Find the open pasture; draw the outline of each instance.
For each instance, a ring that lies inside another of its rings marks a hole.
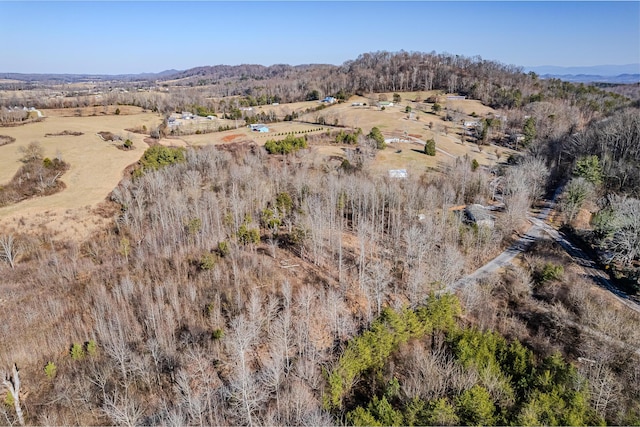
[[[15,143],[0,146],[0,184],[9,181],[21,165],[19,149],[34,141],[39,142],[43,149],[45,157],[54,158],[58,156],[70,164],[70,169],[60,178],[66,185],[66,189],[59,193],[47,197],[35,198],[0,208],[0,226],[13,224],[13,227],[25,232],[29,228],[23,219],[21,226],[20,218],[35,218],[46,213],[48,218],[55,214],[62,215],[66,213],[72,217],[71,211],[95,207],[106,198],[122,178],[124,169],[139,160],[147,146],[144,135],[127,132],[125,129],[143,126],[149,128],[157,126],[162,119],[157,115],[150,113],[125,114],[104,116],[64,117],[54,114],[50,116],[49,111],[44,110],[46,120],[21,126],[2,128],[2,134],[16,138]],[[122,143],[105,142],[96,134],[103,130],[133,141],[134,149],[127,151],[119,149],[116,145]],[[45,137],[45,134],[63,134],[80,131],[83,135],[65,135]],[[48,221],[54,228],[56,221]]]

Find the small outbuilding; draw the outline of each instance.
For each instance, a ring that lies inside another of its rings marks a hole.
[[[408,178],[408,174],[406,169],[393,169],[388,171],[389,177],[392,178],[406,179]]]
[[[465,221],[472,224],[476,224],[478,226],[484,226],[490,228],[494,228],[494,222],[493,218],[485,207],[479,204],[471,204],[464,208]]]
[[[269,128],[266,125],[262,124],[250,124],[249,127],[251,130],[251,131],[264,133],[269,132]]]

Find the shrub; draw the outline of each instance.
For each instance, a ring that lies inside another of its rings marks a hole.
[[[226,256],[230,253],[230,249],[229,244],[227,241],[222,241],[218,243],[218,252],[222,258]]]
[[[168,165],[185,161],[184,150],[183,148],[172,147],[168,147],[157,145],[146,150],[140,161],[141,166],[143,171],[150,170],[155,170]]]
[[[82,345],[78,343],[74,343],[71,348],[70,353],[72,359],[76,361],[83,359],[85,357],[85,353],[84,349]]]
[[[97,355],[97,345],[95,341],[93,340],[89,340],[86,344],[86,352],[89,356],[93,357]]]
[[[424,147],[424,153],[430,156],[435,156],[436,154],[436,145],[435,141],[432,137],[431,139],[427,140]]]
[[[57,368],[55,364],[52,362],[50,360],[44,368],[44,372],[48,379],[54,379],[57,373]]]
[[[269,154],[288,154],[296,151],[300,149],[307,148],[307,143],[305,137],[296,137],[292,135],[288,135],[282,140],[268,140],[265,144],[265,148]]]
[[[252,243],[256,244],[260,242],[260,234],[258,228],[249,228],[246,224],[242,224],[238,230],[237,235],[239,242],[243,245],[247,245]]]
[[[384,137],[378,127],[373,127],[368,135],[367,135],[369,139],[375,141],[377,149],[382,150],[386,147],[386,143],[385,142]]]
[[[543,267],[535,272],[534,273],[534,279],[538,284],[542,284],[554,280],[559,280],[564,273],[564,269],[561,265],[557,265],[550,263],[546,263]]]
[[[355,144],[357,143],[358,137],[362,133],[362,129],[360,128],[359,127],[355,133],[349,133],[342,130],[336,135],[336,143],[351,144],[349,145]]]
[[[214,268],[216,263],[216,259],[214,255],[210,253],[207,253],[202,255],[199,261],[198,265],[199,269],[204,271],[213,269]]]
[[[121,112],[119,108],[116,108],[115,113],[115,115],[120,115]]]
[[[196,234],[201,230],[202,224],[202,220],[199,218],[194,218],[186,222],[185,226],[185,230],[189,236],[192,236]]]
[[[126,149],[131,149],[133,147],[133,143],[130,139],[126,139],[123,145]]]

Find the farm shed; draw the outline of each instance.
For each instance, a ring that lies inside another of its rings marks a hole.
[[[404,179],[408,178],[408,174],[406,170],[407,169],[393,169],[388,171],[389,177],[392,178],[397,178]]]
[[[464,207],[464,212],[466,221],[479,226],[483,226],[493,228],[494,224],[493,217],[489,214],[487,209],[483,206],[479,204],[472,204]]]
[[[269,130],[269,128],[264,124],[250,124],[248,127],[252,130],[250,131],[264,132],[268,132]]]

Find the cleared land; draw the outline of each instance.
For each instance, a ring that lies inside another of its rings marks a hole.
[[[39,197],[1,208],[0,213],[0,227],[24,232],[44,226],[55,234],[69,232],[83,234],[93,221],[85,219],[85,213],[100,204],[117,185],[122,178],[124,169],[138,160],[148,146],[143,140],[145,135],[129,133],[124,129],[145,125],[150,128],[159,124],[162,120],[157,114],[147,113],[127,107],[129,114],[106,116],[63,117],[62,112],[43,111],[47,117],[44,121],[16,127],[3,128],[1,133],[16,138],[15,143],[0,147],[0,183],[7,183],[21,166],[19,148],[37,140],[43,148],[45,157],[53,158],[59,155],[70,164],[70,169],[60,178],[66,185],[66,189],[59,193],[46,197]],[[132,140],[135,149],[127,151],[118,149],[115,143],[105,142],[96,134],[100,131],[108,131]],[[66,131],[83,132],[80,136],[66,135],[44,138],[47,133],[62,133]]]
[[[254,107],[254,112],[275,112],[279,117],[296,111],[300,115],[296,121],[267,124],[270,130],[268,133],[253,132],[245,126],[222,132],[181,136],[161,141],[165,145],[187,146],[192,145],[216,145],[247,142],[263,145],[267,140],[283,138],[286,133],[294,133],[298,135],[313,134],[342,129],[331,125],[346,126],[345,130],[360,128],[367,134],[373,127],[378,127],[386,138],[402,138],[413,137],[414,142],[388,144],[387,148],[379,153],[371,165],[373,173],[387,174],[388,169],[407,169],[409,173],[420,174],[436,168],[441,164],[459,156],[467,155],[482,165],[492,165],[505,158],[514,151],[502,147],[484,146],[481,152],[475,143],[460,143],[461,124],[444,120],[444,111],[437,115],[430,112],[432,104],[421,102],[435,93],[429,92],[401,93],[402,102],[382,110],[374,105],[369,97],[353,96],[347,101],[331,105],[318,111],[304,112],[322,105],[319,101],[311,101],[271,106]],[[470,114],[487,115],[496,111],[474,100],[446,100],[446,96],[440,96],[444,99],[443,106],[471,117]],[[315,144],[310,148],[320,155],[344,157],[344,150],[331,144],[323,145]],[[438,151],[435,157],[426,156],[422,153],[423,145],[417,141],[425,141],[431,138],[435,139]],[[413,113],[411,117],[404,111],[407,106],[412,107]],[[327,125],[314,124],[321,116]],[[393,93],[382,94],[386,99],[393,99]],[[353,107],[354,103],[367,104]]]

